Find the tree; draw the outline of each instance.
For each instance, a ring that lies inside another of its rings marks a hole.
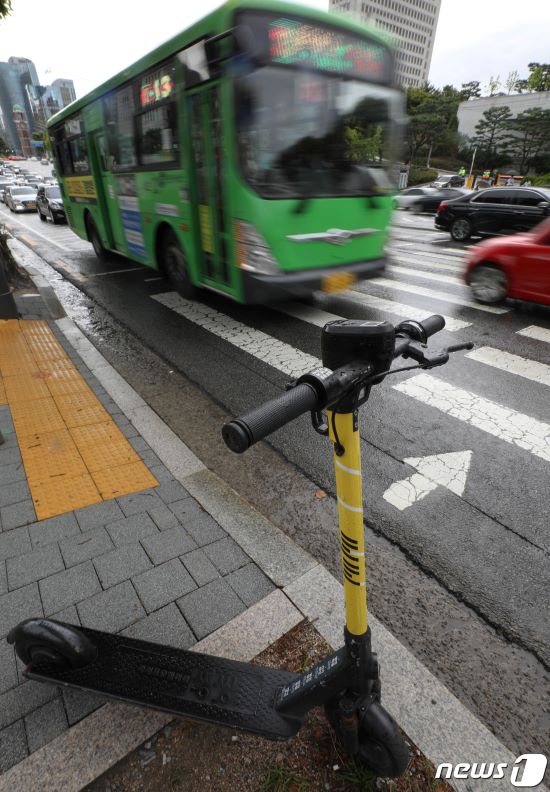
[[[504,88],[505,86],[509,95],[513,91],[517,90],[517,86],[519,79],[519,74],[517,70],[512,70],[508,75],[504,83]]]
[[[503,163],[507,156],[507,150],[506,145],[508,141],[509,124],[512,118],[511,110],[507,105],[500,107],[492,107],[485,111],[481,119],[475,127],[475,135],[472,140],[473,145],[477,146],[480,154],[488,167],[492,168]]]
[[[487,88],[489,91],[489,96],[491,97],[495,95],[498,91],[499,87],[501,86],[500,77],[498,74],[496,77],[492,76],[489,79],[487,83]]]
[[[11,0],[0,0],[0,21],[9,15],[12,9],[11,4]]]
[[[517,87],[520,92],[541,92],[550,91],[550,64],[544,64],[533,62],[528,64],[530,74],[528,78],[523,80],[518,80]]]
[[[5,141],[1,136],[0,138],[0,155],[2,155],[6,154],[9,150],[9,148]]]
[[[407,92],[407,113],[409,117],[409,122],[406,139],[409,159],[414,160],[422,150],[427,151],[430,147],[435,154],[438,149],[447,154],[457,148],[457,111],[459,103],[463,100],[463,95],[452,86],[447,84],[441,91],[426,83],[423,88],[409,88]]]
[[[481,96],[480,82],[476,81],[472,81],[467,83],[462,84],[460,93],[463,101],[472,98],[477,98]]]
[[[509,122],[509,128],[512,133],[508,139],[508,145],[511,152],[518,162],[518,169],[522,175],[526,174],[531,168],[536,159],[550,153],[550,110],[545,110],[537,106],[519,114],[516,118]]]

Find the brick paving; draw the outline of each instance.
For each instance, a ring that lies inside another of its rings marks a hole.
[[[0,405],[0,429],[6,441],[0,448],[0,774],[72,726],[103,703],[100,697],[25,680],[13,649],[6,641],[8,631],[23,619],[43,615],[90,627],[187,649],[274,590],[273,584],[164,466],[84,364],[54,324],[49,323],[55,335],[140,458],[146,463],[159,483],[157,487],[96,504],[41,521],[37,521],[8,405]],[[32,319],[45,319],[41,300],[26,301]]]

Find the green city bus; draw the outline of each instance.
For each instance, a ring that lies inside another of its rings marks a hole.
[[[81,237],[91,242],[98,257],[107,258],[111,251],[160,270],[184,297],[193,298],[201,287],[215,290],[243,303],[262,303],[311,294],[315,290],[335,291],[347,288],[356,280],[378,274],[384,267],[384,246],[391,213],[392,171],[403,113],[402,93],[395,84],[393,51],[383,36],[350,19],[275,0],[231,0],[53,117],[47,127],[69,225]]]

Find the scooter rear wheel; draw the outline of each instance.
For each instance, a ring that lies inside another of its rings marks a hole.
[[[80,668],[88,664],[94,660],[97,654],[96,648],[89,638],[71,625],[46,619],[35,618],[26,620],[17,625],[8,635],[8,642],[15,645],[16,653],[23,663],[27,664],[31,663],[36,666],[53,666],[59,670],[66,670]]]

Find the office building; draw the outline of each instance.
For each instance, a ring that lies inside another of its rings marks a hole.
[[[428,79],[429,71],[441,2],[441,0],[329,0],[329,11],[353,16],[366,24],[382,28],[393,36],[397,46],[397,71],[398,79],[402,87],[421,87]]]
[[[35,65],[29,58],[11,56],[7,62],[0,62],[0,117],[2,121],[0,134],[8,146],[21,155],[28,147],[28,137],[32,138],[32,134],[45,132],[48,118],[76,99],[73,81],[66,79],[55,79],[50,87],[40,85]],[[13,111],[17,105],[17,112]]]

